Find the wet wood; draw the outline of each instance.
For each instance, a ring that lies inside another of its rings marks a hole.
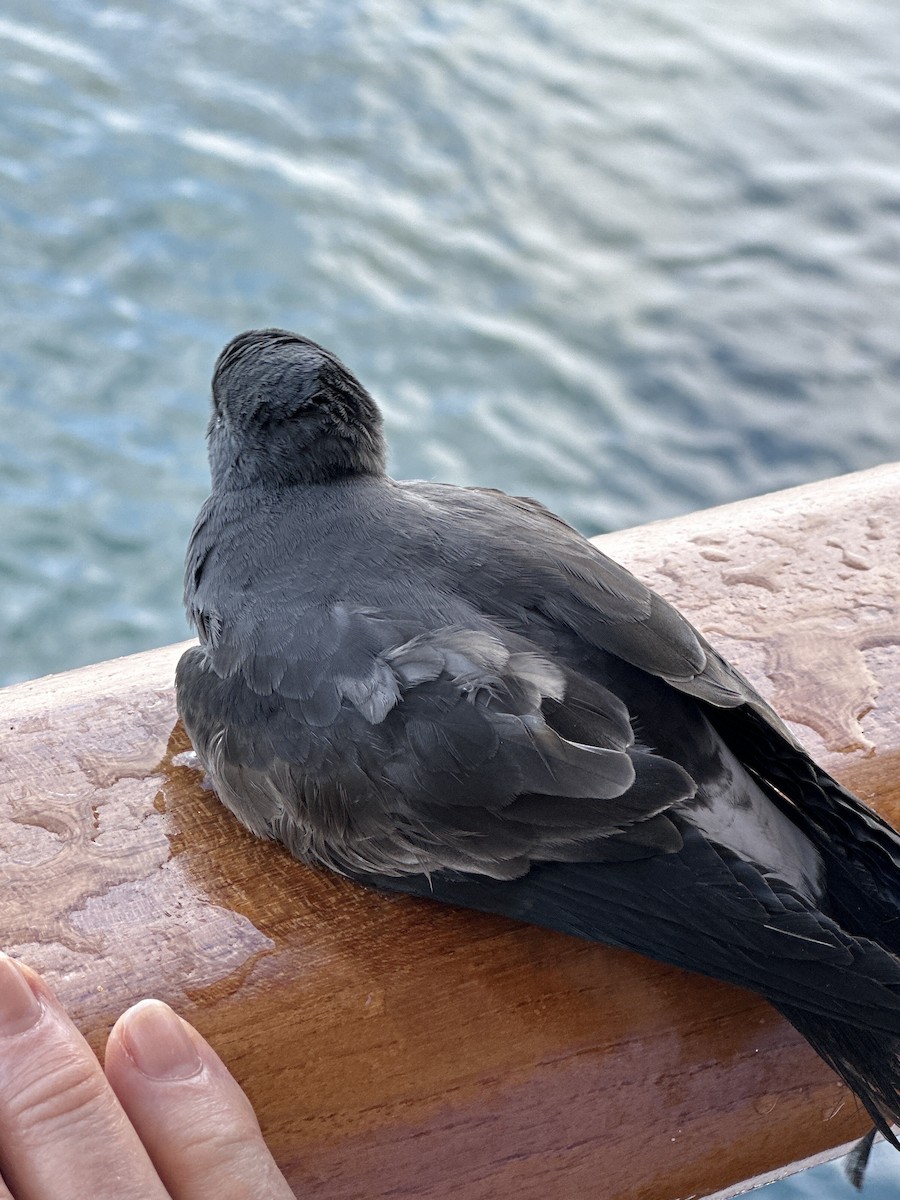
[[[665,1200],[731,1193],[737,1184],[847,1142],[867,1127],[854,1100],[784,1021],[750,994],[614,951],[492,918],[374,894],[298,865],[278,848],[252,840],[233,821],[181,758],[188,745],[175,717],[172,685],[178,645],[0,692],[2,795],[0,799],[0,926],[4,946],[49,976],[97,1048],[117,1014],[140,996],[159,995],[196,1024],[227,1061],[257,1107],[263,1129],[298,1196],[327,1200],[427,1197],[436,1200]],[[603,538],[599,544],[672,599],[771,697],[825,766],[895,822],[900,818],[900,467],[889,467]]]

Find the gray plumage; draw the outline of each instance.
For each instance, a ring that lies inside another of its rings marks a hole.
[[[189,735],[222,800],[254,833],[282,841],[296,857],[368,883],[486,909],[619,946],[754,988],[775,1003],[854,1089],[885,1136],[900,1112],[900,838],[811,762],[757,692],[673,608],[538,503],[489,490],[394,481],[385,474],[381,416],[364,387],[325,349],[283,330],[241,334],[222,353],[215,367],[209,443],[213,488],[193,531],[186,562],[185,605],[201,639],[178,663],[178,705]]]

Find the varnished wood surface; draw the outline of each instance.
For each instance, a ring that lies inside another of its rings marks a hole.
[[[786,1023],[753,995],[614,951],[488,917],[375,894],[297,865],[281,850],[245,835],[180,757],[188,745],[175,717],[171,677],[181,646],[168,648],[9,688],[0,694],[0,931],[3,946],[48,975],[96,1047],[122,1008],[146,994],[166,999],[210,1039],[248,1091],[267,1137],[298,1196],[327,1200],[428,1197],[432,1200],[678,1200],[709,1195],[852,1139],[867,1127],[853,1099]],[[900,468],[896,465],[607,537],[599,544],[676,602],[772,699],[825,766],[896,823],[900,817]]]

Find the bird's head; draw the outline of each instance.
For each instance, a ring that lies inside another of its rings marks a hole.
[[[215,365],[212,382],[212,413],[208,430],[210,465],[214,484],[227,481],[236,486],[259,482],[276,484],[319,483],[354,475],[384,473],[385,453],[380,412],[371,396],[336,356],[310,340],[281,329],[263,329],[241,333],[223,349]]]

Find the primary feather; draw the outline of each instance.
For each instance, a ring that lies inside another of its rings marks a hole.
[[[754,989],[774,1003],[853,1089],[887,1138],[900,1108],[900,837],[812,762],[757,693],[677,611],[538,503],[490,490],[394,481],[385,474],[380,415],[366,390],[327,350],[282,330],[242,334],[225,348],[215,368],[209,437],[213,490],[194,528],[187,555],[184,599],[201,640],[177,666],[178,705],[192,742],[225,804],[256,834],[281,840],[298,858],[371,884],[491,911],[629,949]]]

